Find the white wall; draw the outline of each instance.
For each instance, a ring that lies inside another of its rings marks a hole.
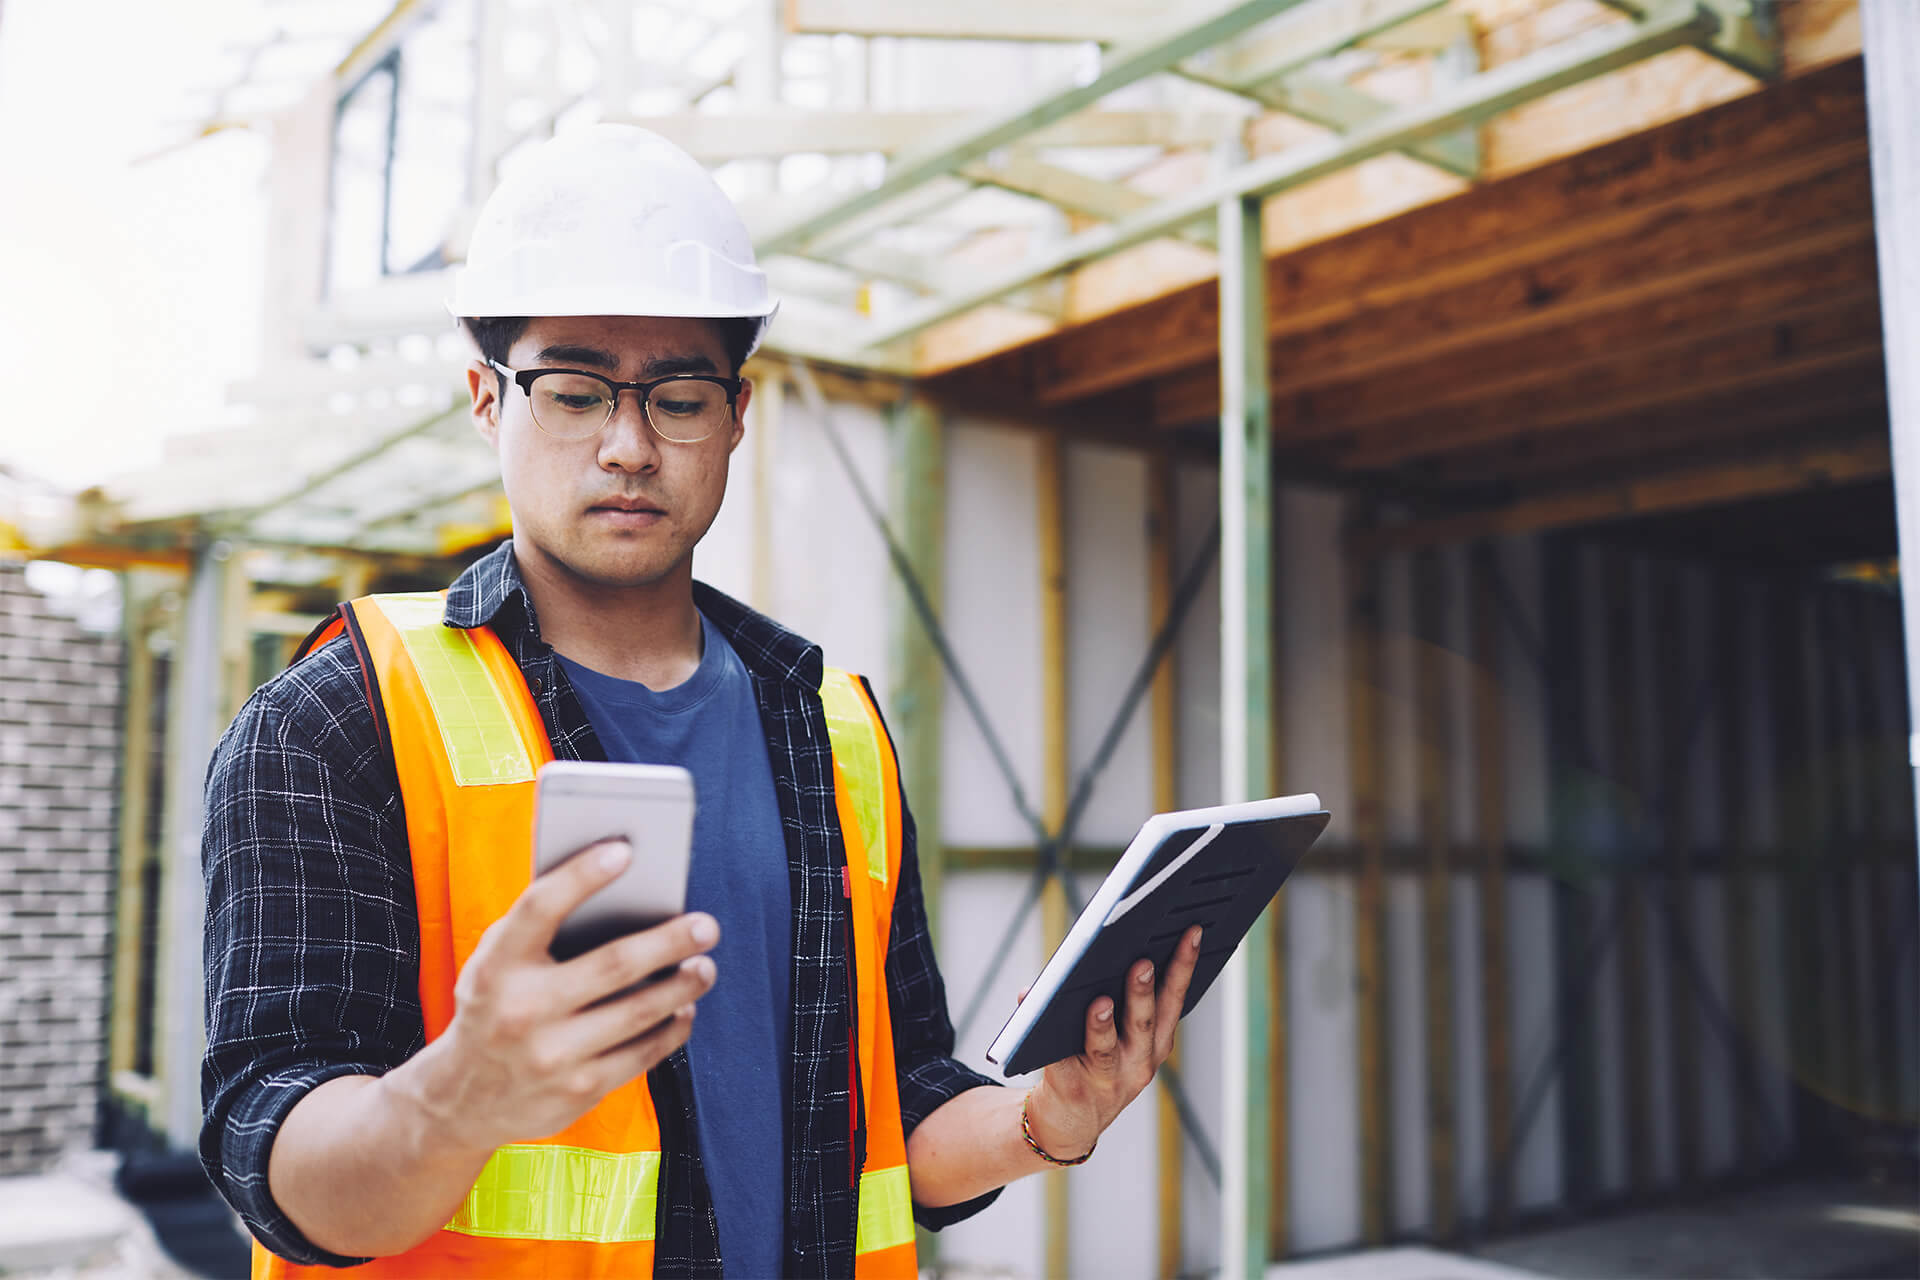
[[[1034,808],[1041,803],[1040,634],[1035,437],[1013,424],[958,418],[946,431],[946,629]],[[1357,1244],[1362,1223],[1353,875],[1311,858],[1285,891],[1289,1216],[1297,1252]],[[811,415],[790,396],[774,445],[773,578],[766,608],[886,689],[888,566],[880,543]],[[1094,753],[1147,646],[1147,457],[1076,443],[1065,450],[1070,763],[1076,777]],[[1335,816],[1324,843],[1334,849],[1353,841],[1341,497],[1288,487],[1277,502],[1282,792],[1316,790]],[[1484,1212],[1498,1167],[1484,1130],[1490,1106],[1513,1111],[1555,1052],[1557,981],[1553,874],[1516,869],[1507,879],[1510,1095],[1487,1094],[1478,879],[1459,872],[1450,881],[1457,1208],[1467,1222]],[[1386,923],[1392,1231],[1417,1236],[1430,1220],[1423,924],[1417,875],[1389,874]],[[1542,561],[1537,540],[1510,537],[1495,548],[1506,589],[1495,678],[1505,727],[1508,838],[1522,850],[1545,847],[1548,812]],[[1712,1000],[1729,1008],[1732,965],[1748,966],[1762,1007],[1738,1035],[1758,1048],[1760,1081],[1778,1130],[1762,1160],[1784,1157],[1792,1142],[1784,1015],[1781,881],[1769,871],[1755,875],[1750,956],[1729,955],[1727,901],[1717,866],[1704,862],[1685,897],[1686,931]],[[1599,656],[1607,627],[1599,557],[1575,556],[1592,677],[1585,690],[1589,742],[1605,789],[1620,699],[1633,698],[1640,756],[1654,775],[1662,766],[1657,662],[1681,662],[1688,696],[1714,671],[1713,582],[1702,569],[1686,571],[1680,648],[1660,653],[1652,624],[1651,564],[1636,556],[1634,577],[1641,680],[1633,691],[1607,688]],[[1734,1168],[1736,1125],[1747,1126],[1727,1046],[1703,1006],[1695,1026],[1696,1114],[1676,1116],[1667,1000],[1686,980],[1669,958],[1657,876],[1647,887],[1643,1001],[1654,1091],[1656,1180],[1670,1180],[1677,1160],[1676,1122],[1696,1123],[1709,1172]],[[1074,1273],[1146,1278],[1156,1265],[1158,1236],[1156,1110],[1147,1097],[1108,1134],[1095,1161],[1069,1180]],[[1179,803],[1199,806],[1219,799],[1219,583],[1215,566],[1175,644]],[[1384,815],[1391,845],[1418,845],[1410,559],[1384,562]],[[950,681],[943,730],[943,835],[950,846],[1031,848],[1033,837]],[[1444,751],[1452,839],[1469,847],[1477,834],[1467,556],[1456,548],[1435,559],[1447,587],[1439,644],[1452,729]],[[1031,883],[1026,872],[973,872],[948,877],[941,954],[953,1016],[961,1017]],[[1617,939],[1592,975],[1599,1177],[1603,1194],[1627,1189],[1623,961]],[[1761,851],[1777,845],[1765,601],[1758,583],[1738,586],[1744,628],[1735,681],[1747,704],[1749,745],[1741,774]],[[993,1209],[944,1233],[947,1260],[1015,1275],[1038,1275],[1044,1247],[1040,1182],[1014,1185]],[[1151,730],[1144,702],[1127,725],[1078,832],[1082,844],[1121,845],[1151,807]],[[745,444],[735,458],[732,496],[701,553],[702,577],[744,597],[751,586],[754,451]],[[1550,1080],[1513,1163],[1517,1209],[1551,1209],[1562,1197],[1561,1083]],[[1183,1026],[1184,1078],[1208,1145],[1220,1146],[1220,1009],[1206,1001]],[[984,1070],[983,1049],[1043,959],[1036,913],[1025,921],[958,1052]],[[1722,840],[1720,709],[1713,707],[1691,742],[1686,810],[1699,849]],[[1183,1161],[1183,1266],[1198,1271],[1218,1265],[1218,1192],[1189,1145]],[[1215,520],[1218,476],[1211,467],[1182,462],[1176,471],[1176,574],[1185,575]],[[875,494],[887,494],[888,429],[875,411],[840,406],[833,412]],[[1849,815],[1859,831],[1911,826],[1911,798],[1901,791],[1871,814],[1858,802]],[[1594,849],[1624,852],[1626,831],[1601,811],[1583,833]],[[1883,1049],[1911,1065],[1920,1049],[1912,1021],[1880,1032]],[[1897,628],[1863,678],[1898,689]],[[1596,880],[1592,916],[1610,919],[1616,890]],[[1898,983],[1899,1009],[1915,1004],[1915,978]]]

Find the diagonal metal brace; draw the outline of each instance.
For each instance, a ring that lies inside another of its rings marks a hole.
[[[1701,7],[1719,21],[1718,31],[1698,44],[1703,51],[1758,79],[1771,80],[1778,78],[1783,66],[1781,29],[1778,14],[1779,0],[1697,0]],[[1649,0],[1602,0],[1607,4],[1637,19],[1644,18],[1651,5]]]

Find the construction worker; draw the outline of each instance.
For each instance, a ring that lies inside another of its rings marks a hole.
[[[298,662],[255,694],[223,738],[209,774],[203,856],[208,896],[204,1164],[255,1236],[256,1276],[356,1265],[375,1275],[914,1275],[913,1219],[935,1229],[978,1212],[1009,1180],[1082,1159],[1168,1055],[1199,945],[1185,937],[1163,975],[1137,964],[1121,1010],[1103,996],[1087,1009],[1085,1052],[1051,1066],[1031,1091],[1002,1088],[957,1062],[891,745],[864,681],[824,667],[820,649],[692,578],[692,553],[717,513],[753,389],[738,373],[776,310],[738,214],[696,161],[648,131],[604,124],[561,136],[514,170],[483,207],[450,303],[479,350],[468,371],[472,424],[498,455],[514,533],[439,595],[370,597],[347,605]],[[549,758],[682,764],[699,795],[686,914],[561,962],[548,951],[558,924],[633,856],[623,843],[604,843],[533,880],[528,841],[535,768]]]

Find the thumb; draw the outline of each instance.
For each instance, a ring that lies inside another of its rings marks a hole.
[[[609,839],[585,847],[533,881],[500,921],[500,938],[497,945],[515,954],[545,956],[562,922],[587,899],[618,877],[632,859],[631,847],[625,839]]]

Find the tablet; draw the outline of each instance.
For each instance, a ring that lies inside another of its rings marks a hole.
[[[1146,821],[1087,905],[986,1053],[1009,1077],[1036,1070],[1084,1050],[1087,1006],[1104,994],[1124,1009],[1126,972],[1143,957],[1163,973],[1181,937],[1194,924],[1203,927],[1200,956],[1181,1015],[1197,1006],[1240,942],[1331,818],[1315,794],[1305,794],[1156,815]]]

